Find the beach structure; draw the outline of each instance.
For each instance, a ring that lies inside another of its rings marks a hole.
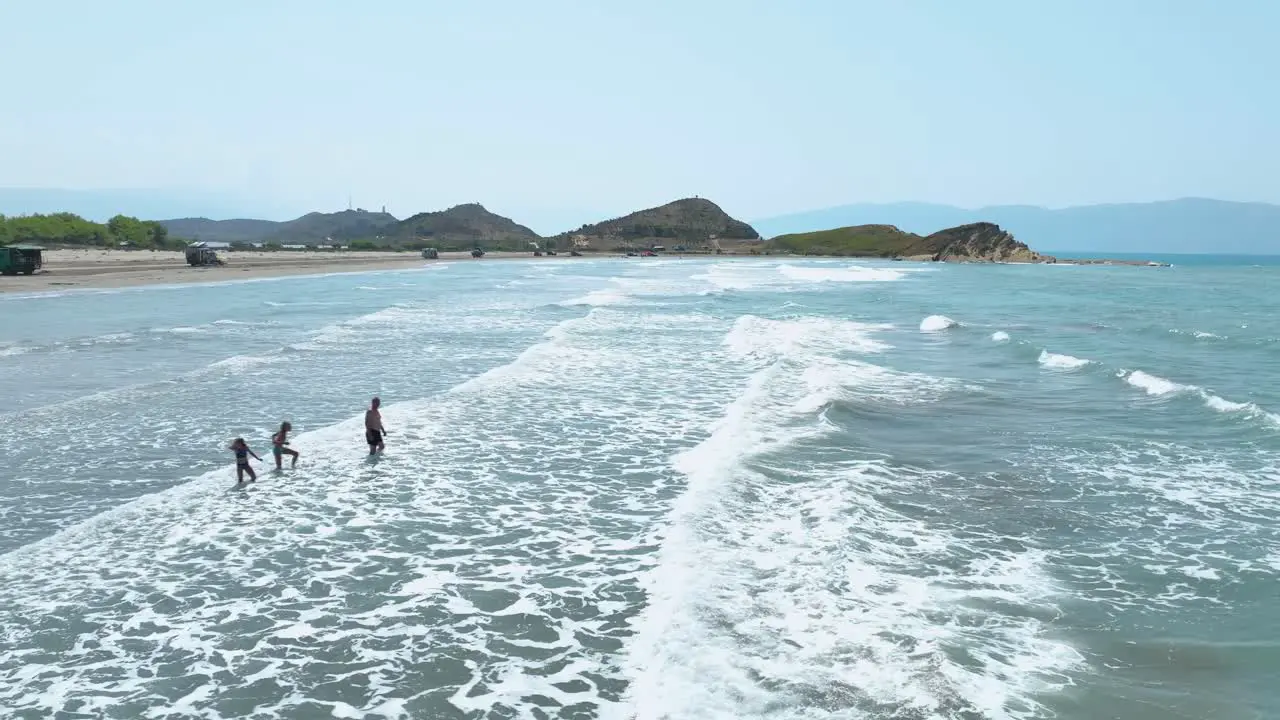
[[[214,248],[210,246],[212,244],[202,241],[190,243],[185,250],[185,258],[189,265],[198,267],[204,266],[223,265],[223,261],[219,258]]]
[[[42,254],[44,247],[32,245],[12,245],[10,246],[0,246],[0,274],[9,275],[25,274],[30,275],[41,270],[43,265]]]

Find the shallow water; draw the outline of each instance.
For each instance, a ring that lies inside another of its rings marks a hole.
[[[441,263],[421,270],[0,298],[0,418],[10,440],[0,451],[0,692],[3,717],[508,718],[1262,718],[1280,699],[1271,681],[1280,669],[1280,389],[1280,267],[1222,264],[1146,267],[964,266],[835,261],[634,259]],[[237,491],[227,441],[241,435],[261,455],[280,420],[291,420],[302,463]],[[359,414],[372,394],[384,398],[389,449],[373,462],[366,457]]]

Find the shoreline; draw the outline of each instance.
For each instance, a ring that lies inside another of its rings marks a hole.
[[[329,252],[321,251],[228,251],[220,255],[228,263],[222,266],[194,267],[188,265],[181,251],[132,251],[93,249],[58,249],[44,251],[44,270],[32,276],[0,276],[0,295],[12,293],[36,293],[84,289],[112,289],[159,285],[182,285],[308,275],[320,275],[413,269],[443,262],[509,260],[551,261],[623,256],[614,253],[588,252],[576,257],[565,253],[536,257],[528,252],[490,251],[481,259],[471,258],[469,251],[441,252],[437,259],[426,259],[416,252],[358,251]],[[747,253],[731,251],[706,257],[739,258],[757,257],[788,258],[835,258],[851,260],[935,262],[928,256],[898,258]],[[1169,267],[1168,263],[1129,259],[1060,258],[1052,262],[1014,262],[1009,264],[1107,265]],[[952,258],[940,262],[966,264],[998,264],[987,260]],[[696,252],[681,257],[705,257]]]
[[[181,251],[153,251],[65,250],[45,250],[43,269],[35,275],[0,276],[0,294],[126,288],[156,285],[183,285],[307,275],[321,275],[414,269],[444,262],[524,259],[541,260],[580,259],[567,255],[534,257],[528,252],[489,252],[481,259],[473,259],[468,252],[441,252],[438,259],[426,259],[416,252],[397,253],[373,251],[329,252],[291,251],[269,252],[251,251],[219,253],[227,264],[222,266],[194,267],[188,265]]]

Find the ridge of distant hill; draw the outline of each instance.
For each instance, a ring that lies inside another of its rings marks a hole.
[[[503,216],[491,212],[478,203],[469,203],[454,206],[445,210],[419,213],[400,221],[385,233],[395,244],[430,245],[442,250],[460,250],[479,246],[488,249],[527,250],[530,244],[541,240],[540,236],[531,229]]]
[[[712,201],[701,198],[684,198],[663,205],[634,212],[621,217],[583,226],[578,229],[555,236],[557,241],[566,240],[598,249],[611,249],[631,246],[643,248],[653,244],[682,244],[694,247],[704,247],[719,241],[734,243],[760,240],[760,235],[751,225],[731,217]]]
[[[924,236],[904,231],[892,225],[861,225],[812,232],[783,235],[771,239],[764,244],[767,250],[807,255],[926,259],[938,261],[1039,262],[1052,262],[1054,258],[1040,255],[993,223],[980,222],[949,228]]]
[[[186,218],[160,221],[172,236],[219,242],[269,242],[311,244],[322,243],[330,238],[335,241],[375,237],[399,221],[393,216],[386,213],[361,210],[347,210],[333,213],[312,212],[290,221],[281,222],[252,219],[212,220],[205,218]]]
[[[748,244],[753,233],[766,237],[869,224],[887,224],[924,237],[941,229],[987,220],[1040,248],[1057,253],[1173,253],[1280,254],[1280,205],[1192,198],[1143,203],[1117,203],[1052,209],[1025,205],[1002,205],[971,209],[928,203],[853,204],[754,220],[718,232],[701,229],[693,212],[689,222],[662,217],[664,209],[675,209],[695,197],[554,236],[558,240],[575,235],[595,234],[597,244],[610,237],[619,246],[640,246],[647,239],[663,244],[681,244],[668,235],[679,235],[685,243],[702,247],[711,233],[724,238],[741,233]],[[367,240],[378,242],[384,223],[396,245],[415,242],[401,239],[399,223],[393,216],[343,219],[343,213],[318,213],[283,222],[255,219],[278,216],[269,199],[212,191],[152,189],[82,190],[0,187],[0,212],[12,216],[70,212],[101,223],[118,214],[144,218],[176,218],[160,221],[172,237],[229,242],[322,242],[325,237],[346,241],[368,232]],[[231,220],[213,220],[209,217],[236,217]],[[684,240],[689,236],[705,236],[700,240]]]
[[[328,242],[368,241],[387,246],[435,246],[441,249],[464,249],[479,245],[494,249],[528,249],[528,243],[541,239],[533,230],[487,210],[479,203],[456,205],[446,210],[418,213],[402,221],[387,213],[350,210],[332,213],[313,212],[293,220],[282,222],[249,219],[213,220],[202,218],[187,218],[161,221],[172,236],[219,242],[298,244],[324,244]]]
[[[1246,203],[1197,198],[1185,198],[1160,202],[1093,205],[1054,209],[1032,206],[995,206],[973,209],[925,203],[854,204],[755,220],[754,225],[767,237],[875,223],[887,223],[912,233],[926,235],[943,228],[988,220],[1042,248],[1057,253],[1175,253],[1280,254],[1280,206],[1263,203]]]
[[[328,240],[339,241],[371,238],[384,234],[398,223],[397,218],[385,212],[371,212],[357,209],[330,213],[312,212],[294,220],[283,223],[271,239],[283,242],[296,242],[306,244],[322,243]]]

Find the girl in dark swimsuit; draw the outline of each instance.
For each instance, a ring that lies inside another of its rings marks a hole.
[[[251,456],[259,461],[263,460],[249,448],[243,438],[236,438],[232,443],[229,449],[233,451],[235,455],[237,464],[237,484],[243,484],[245,473],[249,475],[250,482],[256,481],[256,474],[249,463],[248,457]]]
[[[288,443],[287,434],[291,429],[291,424],[287,421],[282,423],[278,432],[272,439],[272,449],[277,470],[282,469],[282,459],[285,454],[292,456],[291,467],[295,467],[299,456],[298,452],[287,447]]]

